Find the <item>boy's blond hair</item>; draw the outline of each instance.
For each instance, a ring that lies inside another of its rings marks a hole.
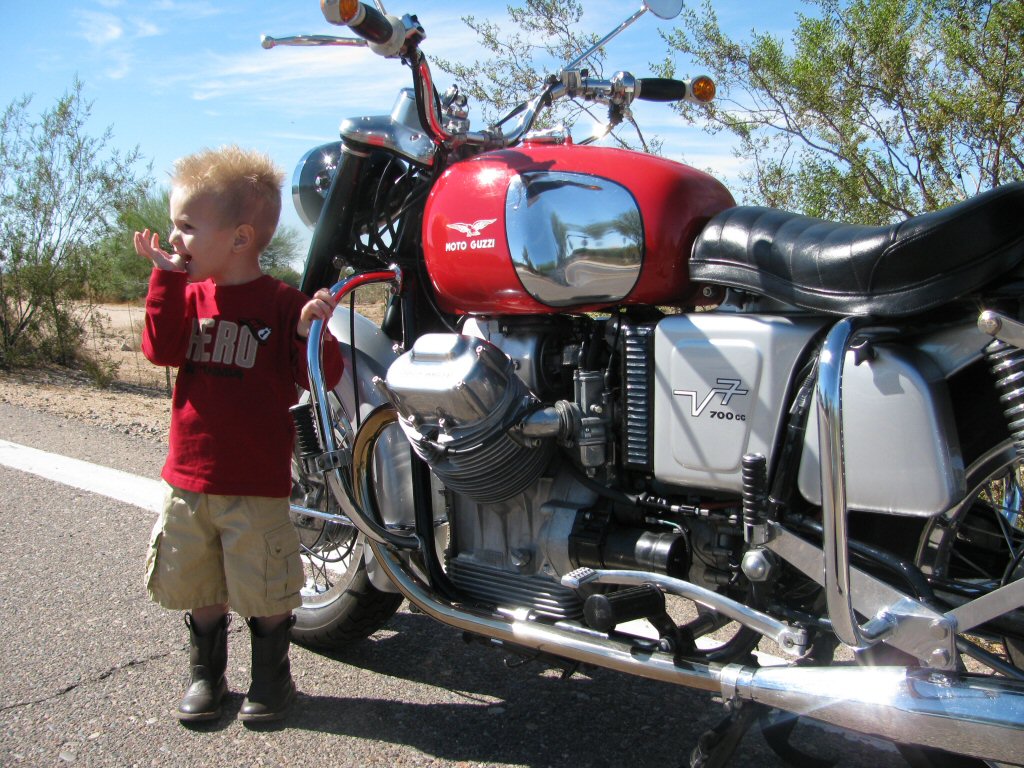
[[[262,252],[272,238],[280,217],[281,205],[281,189],[285,175],[268,156],[257,151],[242,149],[234,144],[214,150],[206,149],[175,161],[171,184],[183,192],[186,200],[202,195],[211,194],[224,225],[231,226],[249,224],[254,228],[256,249]]]

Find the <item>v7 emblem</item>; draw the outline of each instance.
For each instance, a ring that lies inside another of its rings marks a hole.
[[[699,417],[717,394],[722,396],[722,405],[727,407],[734,396],[741,396],[749,394],[749,390],[741,389],[742,381],[738,379],[719,378],[715,381],[719,386],[711,389],[698,405],[698,395],[697,391],[679,390],[673,390],[673,395],[691,398],[691,416]]]

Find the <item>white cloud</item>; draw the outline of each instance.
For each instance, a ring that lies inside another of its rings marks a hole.
[[[192,18],[203,18],[221,14],[223,10],[213,3],[200,0],[187,1],[177,0],[158,0],[152,3],[153,10]]]
[[[124,35],[124,27],[121,19],[112,14],[85,10],[79,10],[75,15],[78,21],[78,34],[95,47],[105,47],[121,39]]]
[[[132,30],[134,38],[143,38],[154,37],[162,34],[162,28],[152,21],[134,19],[132,23]]]
[[[134,70],[134,60],[131,54],[125,51],[111,51],[107,54],[104,74],[111,80],[122,80],[129,76]]]
[[[196,101],[270,105],[276,105],[280,112],[289,112],[296,116],[335,107],[341,102],[347,105],[366,104],[381,112],[390,109],[390,97],[386,104],[380,104],[382,91],[394,91],[411,84],[409,70],[395,61],[384,61],[364,50],[348,49],[276,49],[268,51],[258,49],[255,53],[230,56],[211,54],[201,58],[179,76],[180,83]]]

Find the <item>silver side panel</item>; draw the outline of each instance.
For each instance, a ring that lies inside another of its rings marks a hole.
[[[978,327],[976,322],[971,321],[964,325],[944,328],[919,339],[915,339],[914,346],[929,356],[939,369],[944,377],[949,377],[982,358],[984,348],[993,338],[982,332]]]
[[[698,313],[664,318],[656,328],[654,350],[657,375],[654,382],[654,474],[658,480],[676,485],[737,493],[742,490],[741,459],[745,453],[756,452],[771,457],[788,403],[788,396],[796,370],[824,319],[802,316],[743,315],[720,313]]]
[[[843,368],[843,433],[845,456],[847,503],[848,509],[914,516],[931,516],[945,510],[965,494],[964,468],[947,388],[941,371],[932,358],[917,350],[895,345],[877,344],[874,359],[855,364],[853,352],[848,354]],[[800,493],[813,504],[821,503],[817,414],[812,410],[808,423],[799,477]]]

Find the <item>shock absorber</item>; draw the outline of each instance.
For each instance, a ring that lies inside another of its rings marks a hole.
[[[296,435],[300,458],[306,459],[320,454],[323,450],[315,423],[312,404],[307,402],[290,407],[290,411],[296,430]]]
[[[1024,459],[1024,350],[996,338],[986,346],[984,352],[996,381],[996,385],[1018,457]]]

